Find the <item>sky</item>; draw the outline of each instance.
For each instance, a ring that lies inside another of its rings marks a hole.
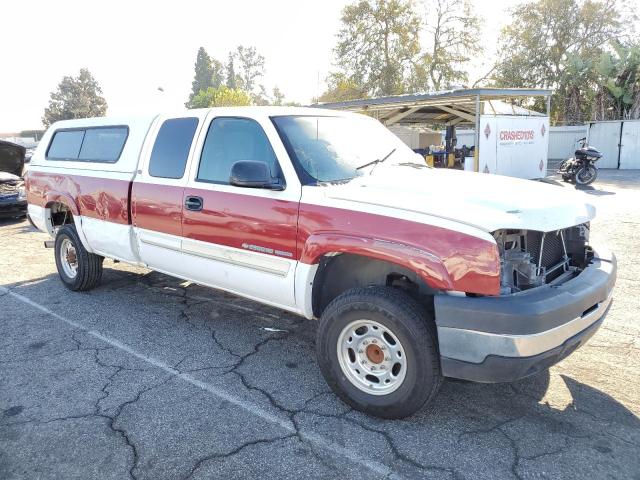
[[[3,18],[0,36],[0,133],[42,128],[41,119],[51,93],[65,75],[77,75],[80,68],[88,68],[99,83],[109,106],[108,115],[121,116],[182,109],[190,91],[197,49],[202,45],[210,55],[223,61],[237,45],[254,46],[265,57],[266,73],[263,82],[269,91],[277,85],[289,100],[306,104],[325,89],[324,79],[332,68],[332,51],[340,25],[340,10],[350,2],[343,0],[266,0],[205,1],[187,0],[175,1],[111,0],[104,2],[85,0],[9,1],[0,6],[0,14]],[[472,0],[478,13],[484,18],[483,43],[486,54],[471,66],[471,78],[481,76],[492,61],[500,28],[510,19],[506,11],[515,1]]]

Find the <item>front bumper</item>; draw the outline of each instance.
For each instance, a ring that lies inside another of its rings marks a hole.
[[[534,374],[551,366],[567,356],[590,338],[601,324],[612,299],[611,295],[615,283],[617,266],[615,256],[606,249],[596,249],[593,262],[576,277],[560,285],[541,287],[520,293],[499,297],[461,297],[446,295],[437,295],[434,301],[443,376],[482,382],[508,382]]]

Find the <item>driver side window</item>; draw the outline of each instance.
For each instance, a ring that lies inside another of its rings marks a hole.
[[[235,162],[245,160],[261,161],[267,164],[274,180],[280,178],[280,171],[275,154],[268,139],[261,126],[254,120],[246,118],[228,117],[214,118],[209,127],[202,152],[196,181],[228,185],[232,166]]]

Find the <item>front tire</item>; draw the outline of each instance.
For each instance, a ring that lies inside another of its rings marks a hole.
[[[585,186],[589,185],[595,181],[597,177],[597,169],[592,164],[587,166],[583,167],[578,170],[575,175],[575,179],[576,185]]]
[[[436,394],[442,382],[434,321],[417,302],[404,292],[388,287],[369,287],[349,290],[332,301],[322,314],[317,335],[316,350],[319,366],[327,383],[340,398],[355,409],[383,418],[401,418],[411,415],[431,401]]]
[[[90,253],[85,249],[80,240],[74,225],[69,224],[60,228],[56,236],[54,247],[56,264],[58,272],[63,284],[69,289],[73,291],[86,291],[94,288],[100,283],[103,269],[103,257]]]

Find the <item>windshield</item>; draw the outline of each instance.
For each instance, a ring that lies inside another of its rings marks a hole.
[[[278,116],[273,120],[304,184],[347,180],[366,174],[375,166],[376,160],[380,161],[388,157],[385,163],[416,162],[416,155],[390,131],[375,119],[362,116]],[[370,163],[366,168],[357,168]]]

